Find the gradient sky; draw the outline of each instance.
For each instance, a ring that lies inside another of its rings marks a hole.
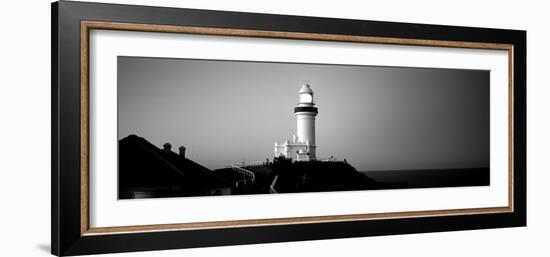
[[[345,159],[358,170],[428,169],[451,168],[489,167],[489,71],[418,68],[332,65],[252,62],[130,57],[118,57],[118,131],[119,139],[135,133],[161,148],[165,142],[171,142],[175,151],[181,144],[187,148],[187,157],[211,169],[220,168],[227,164],[258,161],[273,157],[273,143],[292,138],[297,126],[292,109],[297,105],[299,88],[306,80],[310,83],[319,112],[316,123],[317,158],[327,158],[332,155],[341,160]]]

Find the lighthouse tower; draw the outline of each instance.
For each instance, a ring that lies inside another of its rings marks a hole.
[[[298,106],[294,108],[294,113],[296,117],[297,123],[297,141],[300,143],[305,143],[308,147],[309,152],[304,153],[309,155],[308,159],[312,160],[316,160],[315,127],[315,121],[318,111],[317,107],[314,107],[313,94],[309,84],[304,84],[299,91],[299,101]]]
[[[274,151],[276,157],[283,156],[298,161],[309,161],[316,160],[315,124],[315,121],[318,111],[316,107],[314,107],[313,94],[309,84],[303,84],[299,91],[299,99],[298,106],[294,108],[294,113],[296,117],[297,125],[297,130],[291,141],[287,140],[282,143],[275,142]]]

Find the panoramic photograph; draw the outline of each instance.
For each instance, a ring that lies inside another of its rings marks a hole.
[[[347,65],[163,58],[118,56],[117,61],[118,128],[118,199],[124,199],[325,192],[360,190],[392,190],[425,188],[490,186],[490,140],[489,135],[490,71],[482,70]]]

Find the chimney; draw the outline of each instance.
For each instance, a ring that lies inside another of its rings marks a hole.
[[[185,154],[186,148],[184,146],[180,146],[179,149],[179,155],[184,158],[185,158]]]
[[[170,143],[166,143],[162,146],[164,147],[164,151],[167,155],[168,154],[171,152],[171,145]]]

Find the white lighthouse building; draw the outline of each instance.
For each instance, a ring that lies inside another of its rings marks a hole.
[[[313,94],[309,84],[303,84],[299,91],[299,101],[298,106],[294,108],[294,113],[296,117],[297,125],[296,133],[293,137],[292,141],[287,140],[282,143],[275,142],[274,149],[275,156],[283,156],[298,161],[305,161],[316,160],[315,126],[315,121],[318,111],[317,107],[314,107]]]

